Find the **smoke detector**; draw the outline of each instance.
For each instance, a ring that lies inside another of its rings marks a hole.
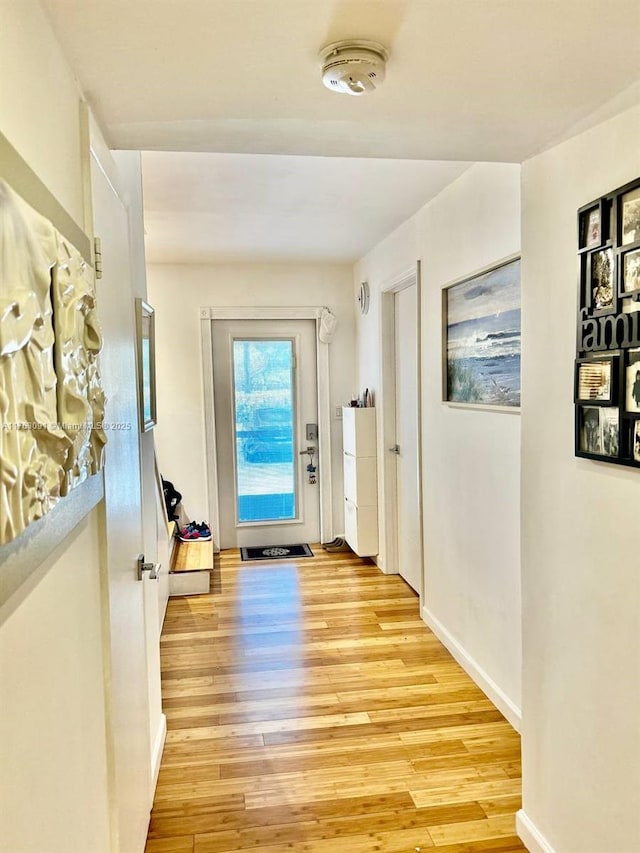
[[[340,93],[358,96],[374,91],[385,79],[385,67],[388,56],[387,50],[379,43],[361,40],[345,40],[326,45],[320,52],[319,57],[322,64],[322,82],[329,90]]]

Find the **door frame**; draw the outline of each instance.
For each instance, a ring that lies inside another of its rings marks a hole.
[[[332,479],[331,470],[329,352],[329,344],[320,341],[318,332],[324,306],[302,307],[237,307],[200,307],[200,316],[204,402],[206,462],[209,517],[218,537],[220,532],[218,477],[214,387],[213,342],[212,322],[216,320],[313,320],[315,324],[318,428],[318,470],[320,526],[320,537],[322,542],[332,541],[333,535]],[[214,548],[219,551],[219,542],[214,541]]]
[[[160,631],[158,625],[159,598],[156,581],[146,577],[141,580],[137,577],[135,551],[130,556],[130,565],[126,566],[112,554],[106,528],[109,524],[109,503],[117,505],[110,496],[109,481],[110,461],[108,455],[104,470],[105,494],[101,507],[102,543],[103,624],[105,632],[106,680],[109,686],[107,746],[112,837],[120,844],[128,844],[122,830],[126,826],[129,842],[137,843],[131,820],[137,818],[139,837],[145,842],[166,736],[166,717],[161,708],[160,681]],[[143,521],[143,464],[141,438],[137,430],[139,401],[137,394],[134,299],[136,295],[132,265],[134,246],[131,225],[131,203],[125,182],[92,114],[83,112],[83,127],[89,143],[89,156],[83,189],[92,214],[92,228],[98,226],[99,212],[107,214],[95,197],[96,181],[100,181],[126,221],[127,261],[128,272],[125,292],[118,295],[108,287],[109,249],[103,240],[103,258],[107,266],[104,280],[96,286],[98,301],[105,296],[113,309],[115,299],[121,312],[129,311],[128,341],[131,345],[130,362],[133,368],[134,423],[137,436],[134,444],[139,466],[140,511],[136,527],[137,553],[145,547]],[[141,642],[146,676],[143,695],[136,695],[119,665],[126,656],[128,667],[132,660],[131,647]],[[137,778],[131,778],[132,752],[129,740],[135,726],[145,726],[144,756],[146,767],[138,770]],[[130,586],[129,608],[122,609],[124,583]],[[140,611],[141,636],[134,636],[134,616]],[[117,633],[113,627],[114,613],[125,622]],[[140,792],[142,770],[147,770],[145,790]],[[132,793],[147,802],[132,803]],[[123,719],[117,720],[123,711],[126,715],[126,727]],[[122,400],[128,399],[124,388]],[[153,553],[144,552],[153,560]],[[127,767],[128,776],[121,771]],[[123,627],[127,636],[123,641]],[[141,709],[145,716],[140,720]]]
[[[419,261],[382,285],[380,311],[381,377],[381,388],[380,393],[382,457],[380,488],[384,537],[381,569],[388,574],[398,574],[397,507],[396,457],[388,451],[395,444],[396,432],[396,377],[395,334],[395,294],[415,284],[417,304],[417,390],[417,447],[418,479],[418,510],[420,522],[419,547],[421,566],[424,567],[423,484],[422,467],[422,365],[421,342],[421,262]],[[419,594],[421,601],[424,596],[424,571],[421,571],[421,580]]]

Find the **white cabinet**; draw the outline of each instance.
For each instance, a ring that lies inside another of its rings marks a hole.
[[[378,553],[377,464],[375,408],[345,408],[343,410],[343,437],[345,538],[352,549],[360,556],[372,556]]]

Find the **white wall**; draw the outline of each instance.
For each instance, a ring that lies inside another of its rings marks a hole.
[[[382,286],[409,268],[415,268],[416,261],[420,258],[420,239],[416,215],[401,225],[371,250],[354,267],[354,286],[357,291],[362,281],[367,281],[370,288],[370,305],[367,315],[357,317],[357,350],[358,370],[357,391],[361,392],[367,387],[371,390],[379,389],[382,369],[380,339],[380,301],[379,294]]]
[[[577,298],[576,275],[576,208],[640,176],[640,107],[635,108],[523,164],[523,267],[524,313],[522,474],[523,692],[524,829],[529,840],[537,832],[556,853],[633,853],[640,849],[640,582],[638,546],[640,471],[574,458],[574,409],[572,403]]]
[[[491,696],[513,722],[517,722],[521,701],[521,629],[519,477],[520,423],[519,414],[461,409],[442,405],[441,286],[519,251],[520,169],[514,165],[489,164],[474,166],[418,214],[419,226],[423,239],[424,301],[423,328],[424,460],[425,610],[430,622],[438,621],[476,670],[483,686],[491,688]]]
[[[79,112],[79,90],[45,16],[36,0],[0,0],[0,55],[2,62],[0,81],[0,129],[71,216],[82,228],[84,215],[82,189],[80,125]]]
[[[17,853],[86,853],[90,839],[91,853],[110,850],[105,718],[104,666],[100,590],[100,564],[97,508],[29,580],[27,589],[18,590],[0,609],[0,656],[2,696],[0,703],[0,799],[2,806],[0,849]],[[79,94],[39,4],[32,0],[2,0],[0,7],[0,55],[2,59],[2,80],[0,86],[0,129],[82,228],[84,223],[79,110]]]
[[[3,690],[0,705],[0,850],[16,853],[104,853],[110,850],[106,752],[99,565],[97,519],[94,510],[30,580],[34,587],[27,598],[16,606],[11,600],[0,609],[0,682]]]
[[[109,671],[108,592],[101,526],[102,513],[100,507],[94,509],[9,598],[0,602],[0,803],[0,850],[21,853],[98,853],[115,850],[115,782],[111,760],[112,725],[110,716],[111,684],[128,678],[124,670]],[[91,230],[91,210],[85,193],[89,154],[81,129],[81,95],[37,0],[0,0],[0,54],[3,63],[0,84],[0,130],[80,227]],[[161,731],[159,674],[148,690],[154,699],[156,730]],[[144,267],[141,227],[136,236],[137,270]],[[157,653],[158,607],[153,618]],[[136,199],[141,224],[140,198]]]
[[[334,526],[336,532],[343,532],[342,457],[341,421],[335,418],[335,408],[345,404],[354,390],[354,299],[352,287],[351,268],[345,265],[293,264],[267,264],[263,265],[150,265],[147,270],[149,298],[156,311],[158,391],[158,425],[155,429],[159,463],[164,477],[172,481],[182,494],[186,512],[198,521],[208,517],[199,308],[209,306],[328,306],[338,319],[335,337],[329,348],[332,419],[331,425]]]
[[[519,166],[482,163],[471,168],[356,264],[354,285],[368,279],[372,292],[370,313],[358,322],[359,387],[380,388],[379,295],[381,287],[420,258],[422,262],[423,442],[424,539],[425,553],[423,616],[511,720],[518,725],[521,687],[519,465],[520,415],[450,408],[442,403],[441,289],[445,284],[519,251]]]

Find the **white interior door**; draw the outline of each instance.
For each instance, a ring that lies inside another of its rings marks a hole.
[[[308,320],[214,320],[212,324],[213,367],[217,458],[217,481],[221,548],[318,542],[319,537],[319,517],[316,344],[315,321]],[[317,431],[315,436],[307,437],[308,424]],[[312,457],[303,451],[313,447]],[[311,464],[316,471],[306,470]]]
[[[396,458],[397,534],[397,562],[399,573],[416,592],[420,593],[422,569],[421,559],[418,432],[418,340],[417,335],[419,319],[418,314],[417,286],[414,284],[394,293],[396,443],[398,447]]]
[[[137,403],[134,305],[129,264],[129,229],[127,212],[99,166],[92,158],[91,175],[95,229],[102,242],[104,274],[97,284],[98,309],[105,343],[100,362],[104,388],[107,400],[105,416],[108,438],[105,462],[105,542],[107,570],[110,677],[108,685],[112,779],[112,802],[118,853],[140,853],[145,845],[152,796],[147,655],[144,609],[144,591],[156,600],[156,639],[157,635],[157,581],[137,579],[136,560],[142,546],[141,490]]]

